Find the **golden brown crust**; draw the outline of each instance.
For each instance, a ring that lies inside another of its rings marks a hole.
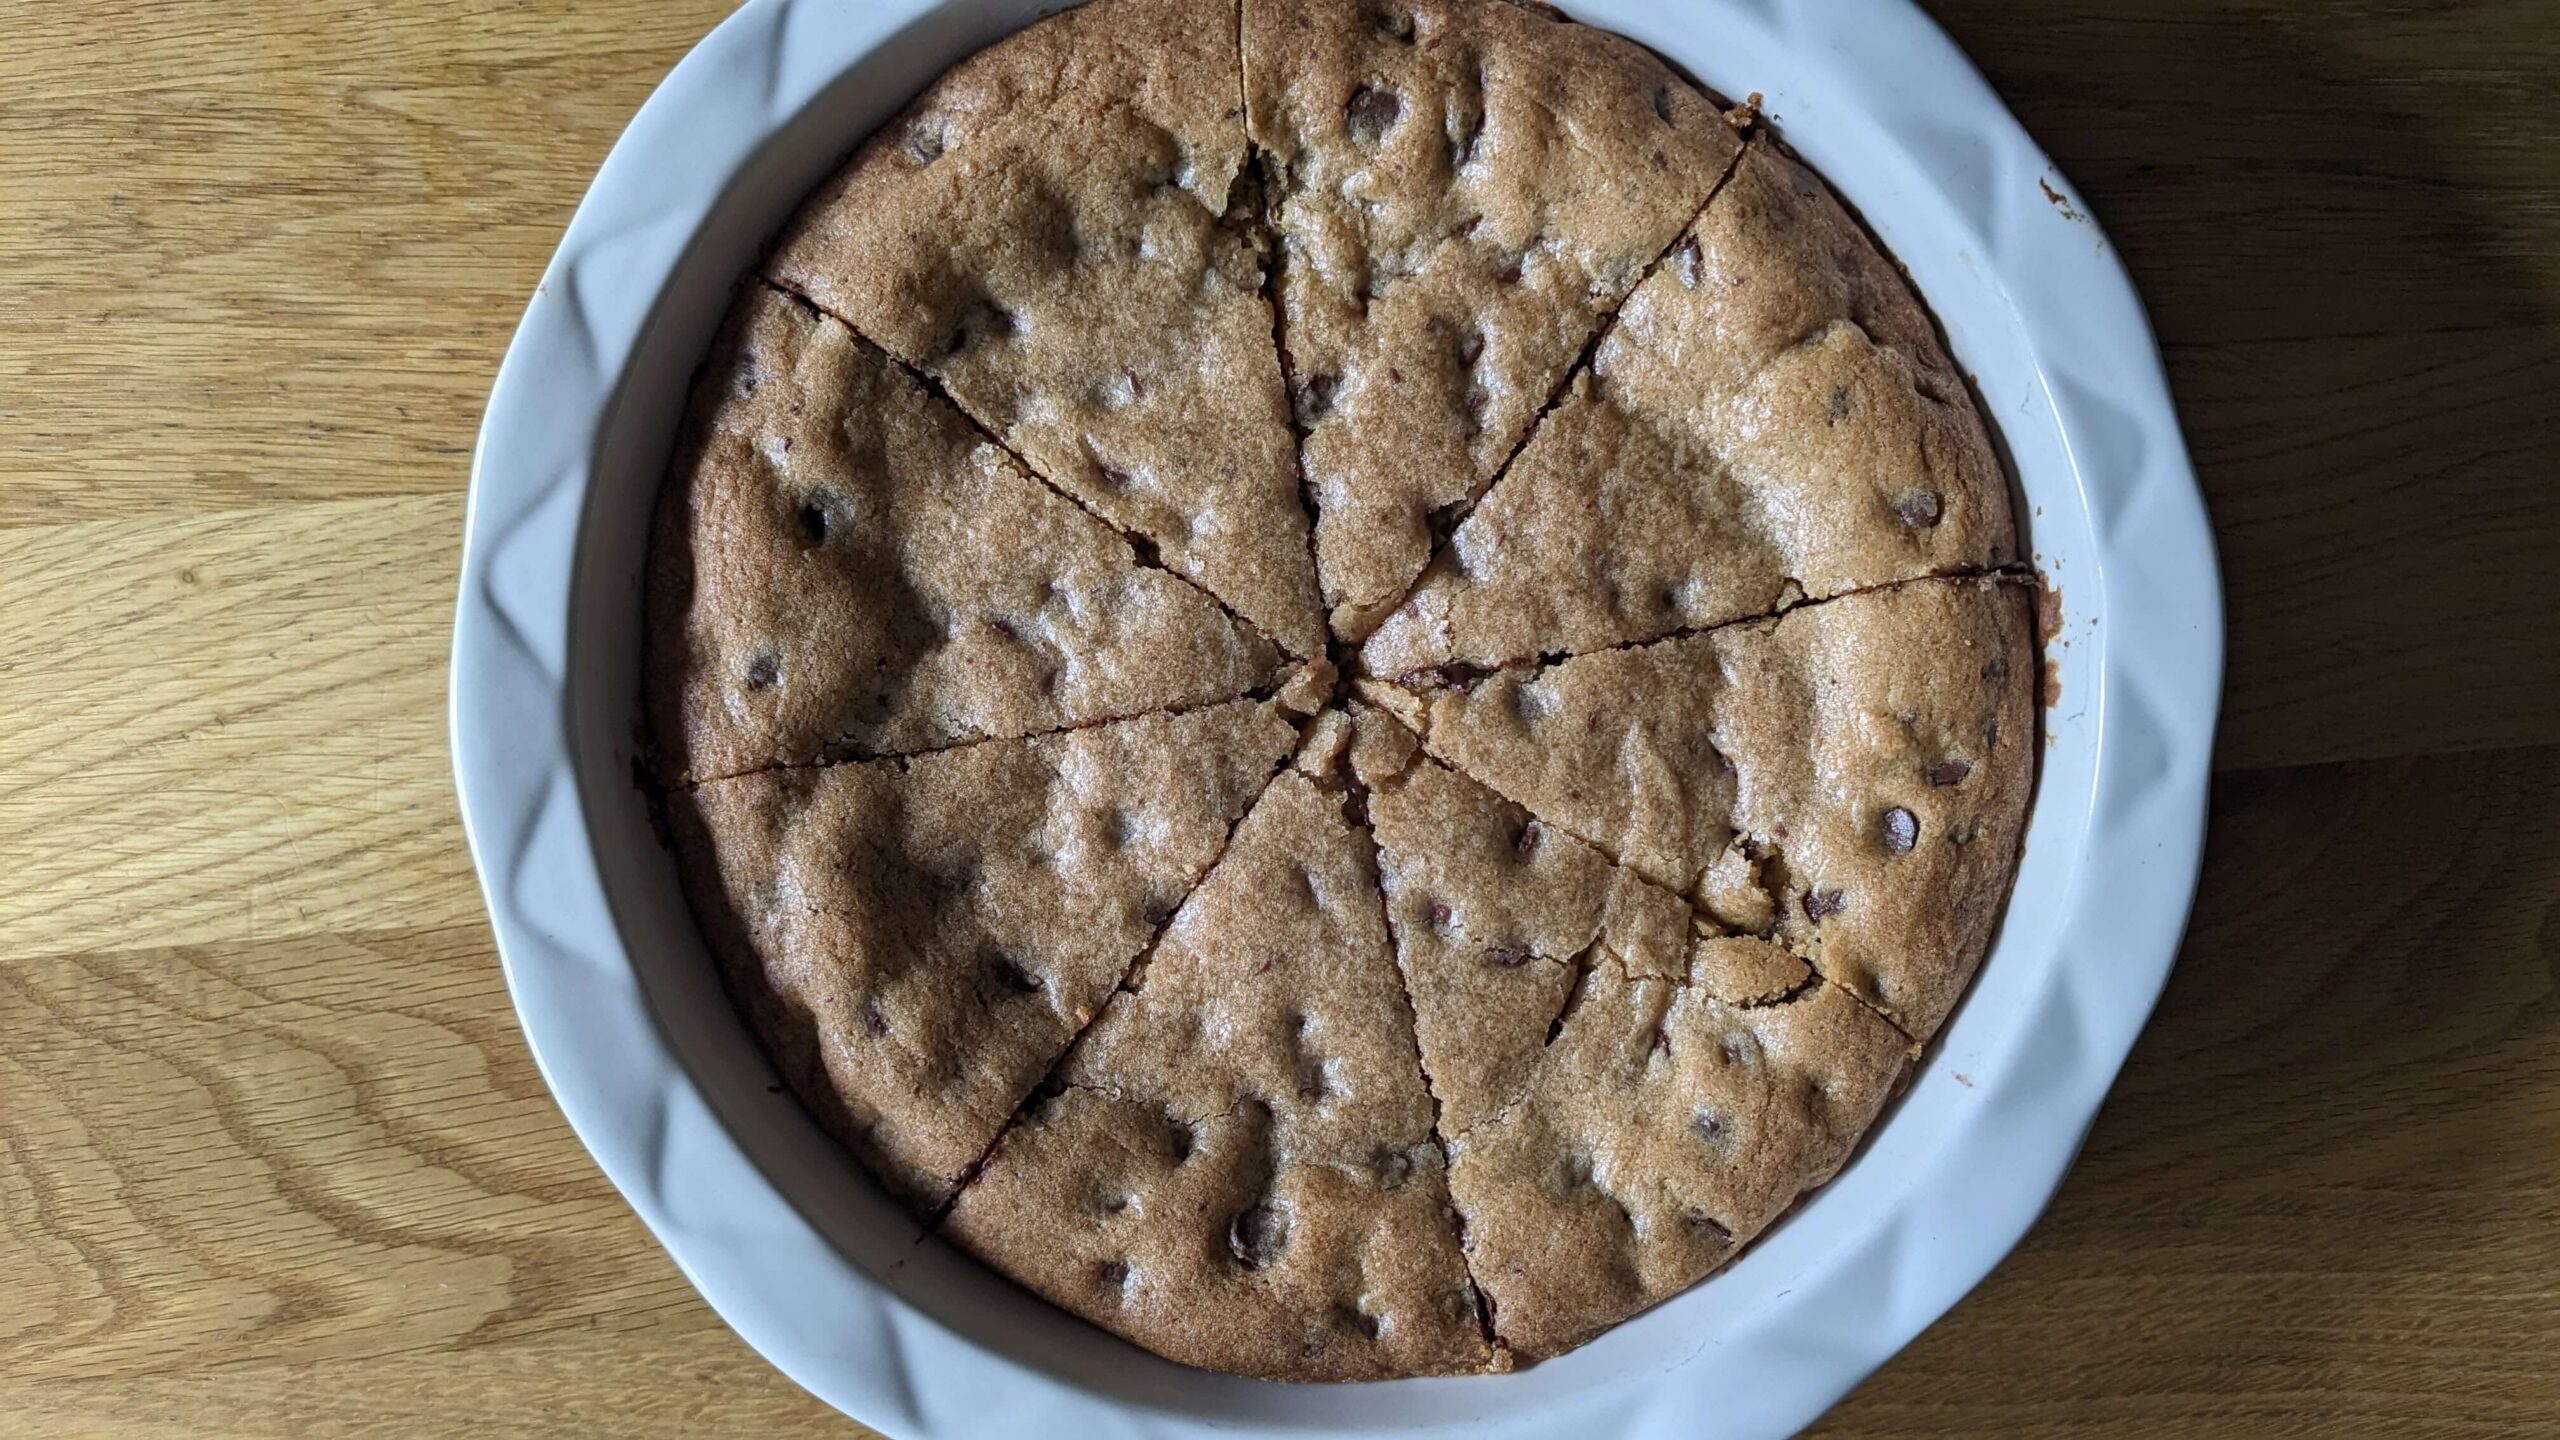
[[[1679,897],[1609,863],[1595,848],[1533,820],[1525,810],[1418,752],[1400,725],[1373,710],[1361,711],[1360,725],[1389,733],[1354,750],[1367,797],[1398,959],[1413,998],[1420,1051],[1439,1103],[1443,1133],[1460,1132],[1503,1107],[1523,1085],[1586,970],[1603,964],[1634,975],[1681,975],[1689,936],[1689,912]]]
[[[809,201],[768,260],[768,272],[939,382],[1042,474],[1118,525],[1146,536],[1166,558],[1299,657],[1321,652],[1323,635],[1258,247],[1229,217],[1245,157],[1233,8],[1184,0],[1098,0],[1036,24],[960,64],[861,149],[847,169]]]
[[[1757,1008],[1728,1004],[1702,984],[1622,977],[1605,967],[1590,973],[1585,996],[1542,1059],[1527,1093],[1499,1116],[1450,1138],[1453,1194],[1466,1221],[1471,1270],[1492,1301],[1497,1334],[1523,1356],[1551,1356],[1688,1287],[1726,1261],[1804,1193],[1837,1173],[1909,1064],[1910,1042],[1877,1015],[1834,986],[1816,985],[1795,999]]]
[[[1273,703],[1237,702],[1183,715],[1150,717],[1035,739],[996,741],[909,759],[767,772],[676,793],[669,806],[688,894],[750,1017],[802,1100],[894,1190],[925,1208],[941,1203],[1068,1043],[1099,1010],[1140,948],[1217,857],[1233,825],[1296,740]]]
[[[1695,214],[1737,146],[1713,104],[1639,47],[1608,33],[1495,0],[1245,0],[1244,53],[1251,131],[1276,175],[1286,337],[1325,598],[1337,632],[1356,640],[1400,597],[1428,558],[1433,513],[1469,499],[1510,453],[1600,323]]]
[[[657,517],[645,678],[683,879],[748,1019],[820,1122],[963,1248],[1062,1307],[1177,1361],[1275,1379],[1344,1380],[1491,1370],[1570,1348],[1708,1274],[1842,1164],[1981,960],[2013,870],[2034,762],[2033,645],[2024,586],[1945,576],[2010,558],[2006,486],[1959,378],[1906,284],[1820,183],[1634,47],[1523,0],[1092,0],[963,62],[871,141],[796,220],[715,349]],[[1430,541],[1518,449],[1516,460],[1426,572]],[[1326,607],[1338,640],[1367,641],[1347,685],[1325,650]],[[1280,341],[1299,386],[1302,456],[1289,441]],[[1624,306],[1552,414],[1539,407]],[[1281,325],[1260,288],[1277,244]]]
[[[1366,671],[1389,676],[1452,663],[1487,666],[1653,639],[1905,578],[2000,566],[2017,556],[2007,483],[1965,386],[1907,285],[1818,179],[1772,145],[1758,140],[1684,242],[1630,298],[1586,377],[1452,538],[1415,594],[1365,645]]]
[[[1172,1358],[1217,1369],[1284,1379],[1340,1380],[1481,1370],[1491,1362],[1452,1225],[1441,1162],[1365,839],[1345,820],[1343,800],[1294,770],[1277,780],[1240,827],[1225,860],[1176,917],[1130,991],[1120,996],[1061,1070],[1062,1092],[1009,1134],[952,1212],[947,1230],[956,1242],[1060,1305]]]
[[[1228,699],[1276,679],[1278,655],[1181,579],[1141,564],[1121,537],[1033,478],[866,342],[769,288],[745,290],[699,381],[684,446],[660,497],[653,548],[645,673],[659,767],[672,784],[836,757],[893,755]]]
[[[1432,752],[1659,883],[1691,894],[1721,924],[1772,931],[1923,1040],[1942,1022],[1982,958],[2013,872],[2034,766],[2035,726],[2027,680],[2032,661],[2028,588],[2003,580],[1931,580],[1848,596],[1768,621],[1508,671],[1420,695]]]

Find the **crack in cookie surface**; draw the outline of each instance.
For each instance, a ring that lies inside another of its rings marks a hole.
[[[1558,409],[1446,545],[1413,595],[1366,640],[1362,669],[1394,674],[1455,662],[1489,667],[1556,650],[1576,653],[1721,623],[1902,578],[1995,569],[2017,558],[2008,478],[1933,324],[1904,279],[1821,182],[1761,133],[1669,257],[1632,292],[1594,358],[1584,388]]]
[[[1777,618],[1414,690],[1366,681],[1359,689],[1411,722],[1430,753],[1695,904],[1724,927],[1774,935],[1916,1037],[1926,1039],[1950,1011],[1984,952],[2014,869],[2037,748],[2028,588],[2005,578],[1914,581],[1795,609]]]
[[[1442,604],[1485,554],[1476,542],[1599,414],[1649,404],[1643,350],[1679,328],[1662,297],[1720,270],[1733,217],[1828,216],[1782,156],[1679,81],[1598,100],[1589,132],[1679,175],[1618,214],[1501,208],[1543,192],[1500,168],[1534,149],[1539,66],[1568,55],[1603,89],[1661,69],[1623,43],[1493,0],[1242,0],[1219,28],[1172,0],[1099,0],[957,68],[862,150],[870,218],[841,181],[804,212],[759,283],[879,348],[899,383],[958,418],[971,446],[1117,542],[1131,571],[1211,615],[1259,665],[1187,692],[1026,722],[1023,732],[845,740],[729,778],[679,769],[671,809],[757,788],[783,830],[803,791],[872,785],[1246,704],[1297,734],[1180,888],[1120,934],[1002,1113],[918,1166],[884,1146],[875,1118],[826,1111],[863,1091],[832,1073],[792,1072],[814,1111],[954,1243],[1057,1304],[1179,1361],[1301,1380],[1480,1371],[1565,1350],[1711,1272],[1844,1160],[1964,982],[2015,852],[2015,721],[1997,692],[2024,664],[1959,623],[1918,646],[1975,677],[1955,700],[1792,639],[1875,597],[1955,582],[1786,575],[1767,593],[1628,626],[1625,567],[1564,578],[1601,596],[1602,623],[1540,614],[1524,649]],[[1824,425],[1863,425],[1871,404],[1962,406],[1934,369],[1889,372],[1909,333],[1854,254],[1822,262],[1857,293],[1788,318],[1726,378],[1735,393],[1867,363],[1877,376],[1813,396]],[[1201,530],[1223,512],[1203,471],[1173,504],[1158,417],[1186,406],[1243,436],[1261,555],[1307,580],[1303,616]],[[1058,149],[1025,168],[988,139],[1089,81],[1065,36],[1104,37],[1117,16],[1180,53],[1223,54],[1233,71],[1168,75],[1151,55],[1096,64],[1134,83],[1098,107],[1070,98]],[[882,1043],[911,1029],[867,988],[820,1014],[748,1008],[781,1061],[820,1030]],[[1188,326],[1264,393],[1221,411],[1132,349]],[[880,242],[932,210],[911,201],[988,166],[995,198],[957,196],[948,274]],[[1894,524],[1930,539],[1978,533],[1962,493],[1905,487],[1887,498]],[[718,902],[789,918],[817,863],[755,867]],[[1003,1007],[1047,974],[1017,953],[941,948]],[[892,836],[880,853],[929,863],[864,903],[964,892],[979,881]],[[1559,676],[1651,669],[1624,704],[1581,704]],[[1893,897],[1943,882],[1961,914],[1939,934]],[[1078,299],[1086,274],[1122,275],[1123,314]],[[775,523],[842,538],[856,517],[823,507]],[[771,984],[802,951],[732,945]],[[1929,575],[1997,568],[1963,544]],[[1885,944],[1908,932],[1926,954],[1902,966]],[[1126,815],[1098,813],[1099,837],[1134,834]],[[1669,162],[1680,145],[1716,162],[1694,171]]]

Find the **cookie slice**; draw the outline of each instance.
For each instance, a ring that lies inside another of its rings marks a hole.
[[[1944,1020],[1982,956],[2014,871],[2034,757],[2028,588],[1998,580],[1931,580],[1838,598],[1779,618],[1442,685],[1405,699],[1435,755],[1662,885],[1687,893],[1731,929],[1772,933],[1924,1040]]]
[[[1335,631],[1356,640],[1401,598],[1428,558],[1436,526],[1477,495],[1515,448],[1601,323],[1692,219],[1740,147],[1715,105],[1637,45],[1543,9],[1490,0],[1244,0],[1244,58],[1252,139],[1266,153],[1280,238],[1284,337],[1308,485],[1316,503],[1318,564]]]
[[[792,299],[758,285],[743,293],[699,383],[687,437],[659,504],[649,598],[646,674],[660,767],[676,783],[828,758],[905,753],[1234,698],[1276,678],[1278,654],[1182,579],[1141,564],[1119,535],[1032,477],[873,347]]]
[[[766,271],[935,379],[1039,472],[1165,557],[1299,657],[1315,655],[1324,643],[1259,247],[1240,223],[1247,210],[1234,8],[1184,0],[1097,0],[1029,27],[949,71],[812,198],[781,238]]]
[[[948,1216],[947,1236],[1061,1307],[1179,1362],[1278,1379],[1343,1380],[1479,1370],[1497,1362],[1482,1334],[1455,1232],[1408,1011],[1390,952],[1368,842],[1346,821],[1344,796],[1293,770],[1276,781],[1239,828],[1224,860],[1184,906],[1137,976],[1061,1068],[1060,1089],[1007,1134]]]
[[[1805,1193],[1835,1175],[1903,1076],[1913,1047],[1895,1028],[1839,988],[1812,980],[1773,1003],[1746,1005],[1715,989],[1730,960],[1709,948],[1744,949],[1802,968],[1765,941],[1703,941],[1686,979],[1635,978],[1604,966],[1589,972],[1580,1001],[1543,1056],[1524,1096],[1496,1117],[1450,1136],[1451,1186],[1467,1227],[1469,1257],[1502,1341],[1526,1356],[1552,1356],[1683,1290],[1725,1262]]]
[[[1604,965],[1622,974],[1678,977],[1684,973],[1691,912],[1682,898],[1612,864],[1593,847],[1533,820],[1526,811],[1424,755],[1411,732],[1374,709],[1361,708],[1353,760],[1365,788],[1398,961],[1413,999],[1421,1057],[1439,1106],[1443,1133],[1457,1133],[1488,1119],[1519,1092],[1577,997],[1585,974]]]
[[[1215,860],[1236,822],[1297,740],[1277,702],[1235,702],[1185,714],[1144,718],[1035,739],[997,741],[901,760],[768,772],[707,784],[669,800],[681,870],[697,914],[752,1024],[805,1105],[893,1190],[924,1209],[941,1204],[1072,1038],[1099,1012],[1135,956]]]
[[[1369,674],[1394,675],[1450,664],[1489,666],[1646,640],[1771,612],[1787,604],[1911,578],[2000,565],[2017,555],[2007,483],[1965,386],[1906,282],[1814,175],[1759,138],[1687,237],[1629,299],[1580,386],[1549,418],[1501,481],[1459,527],[1410,601],[1376,630],[1363,656]]]

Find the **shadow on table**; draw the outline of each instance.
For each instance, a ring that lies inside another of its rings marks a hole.
[[[2224,1433],[2237,1426],[2513,1423],[2518,1403],[2560,1404],[2534,1359],[2560,1341],[2560,1320],[2534,1288],[2560,1269],[2560,1238],[2535,1240],[2514,1207],[2560,1191],[2560,826],[2560,747],[2560,678],[2560,248],[2560,121],[2528,110],[2534,70],[2560,51],[2493,7],[2293,6],[2280,20],[2198,0],[2130,0],[2081,10],[1954,0],[1931,5],[2086,196],[2133,269],[2160,332],[2222,548],[2231,617],[2230,682],[2206,878],[2180,967],[2058,1203],[2029,1241],[1977,1294],[1832,1415],[1826,1433],[1978,1433],[1996,1429]],[[2428,55],[2431,45],[2473,66],[2429,79],[2381,54]],[[2430,1343],[2454,1353],[2467,1372],[2451,1377],[2427,1364]]]
[[[1947,0],[1933,6],[2091,202],[2139,282],[2160,335],[2223,553],[2232,630],[2222,758],[2231,767],[2560,741],[2560,490],[2550,475],[2560,433],[2560,120],[2542,103],[2560,48],[2516,6],[2388,6],[2368,0],[2298,0],[2281,8],[2186,0],[2085,0],[2071,7]]]

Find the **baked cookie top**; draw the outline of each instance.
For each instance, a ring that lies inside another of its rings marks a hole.
[[[2036,720],[2023,677],[2032,666],[2028,587],[1999,578],[1919,582],[1841,597],[1766,620],[1452,682],[1437,681],[1404,698],[1432,753],[1664,886],[1691,895],[1711,921],[1782,938],[1920,1038],[1932,1034],[1969,981],[2009,888],[2033,768]]]
[[[1368,840],[1346,819],[1346,796],[1294,771],[1275,781],[1239,828],[1224,860],[1176,916],[1123,992],[1059,1068],[1056,1097],[1034,1107],[1002,1143],[952,1213],[946,1234],[1066,1308],[1174,1358],[1219,1369],[1290,1379],[1355,1379],[1484,1369],[1492,1358],[1452,1222],[1433,1116],[1386,930]]]
[[[1394,676],[1444,664],[1505,665],[1553,652],[1577,653],[1766,614],[1787,605],[1921,576],[1993,569],[2017,558],[2007,483],[1959,375],[1905,281],[1812,173],[1761,138],[1663,265],[1636,288],[1575,388],[1436,558],[1431,573],[1367,644],[1361,660],[1370,673]]]
[[[671,796],[671,816],[696,908],[737,992],[803,1098],[895,1190],[927,1206],[941,1204],[1069,1040],[1098,1014],[1132,960],[1223,850],[1231,828],[1296,742],[1276,702],[1239,701],[1188,713],[1152,716],[1037,738],[994,741],[908,758],[764,772],[700,785]]]
[[[1698,211],[1740,147],[1714,105],[1637,45],[1535,8],[1480,0],[1245,0],[1243,58],[1251,139],[1265,161],[1276,235],[1284,347],[1316,522],[1317,560],[1335,630],[1356,638],[1394,606],[1430,556],[1435,530],[1490,483],[1597,329]]]
[[[778,291],[750,285],[713,350],[657,518],[646,670],[655,730],[668,770],[685,779],[717,778],[779,765],[904,753],[1233,698],[1278,677],[1278,652],[1192,584],[1139,560],[1123,537],[1031,475],[867,341]]]
[[[1111,0],[1054,16],[960,64],[860,149],[844,172],[813,196],[782,237],[764,270],[926,374],[1043,475],[1213,592],[1293,655],[1319,654],[1323,635],[1263,273],[1262,241],[1252,227],[1234,11],[1188,0]]]
[[[1094,0],[987,49],[940,78],[809,201],[745,288],[700,380],[656,518],[643,674],[653,770],[688,893],[743,1013],[806,1108],[947,1239],[1057,1305],[1176,1361],[1275,1379],[1346,1380],[1479,1372],[1560,1353],[1696,1283],[1842,1166],[1983,960],[2013,875],[2034,772],[2036,645],[2004,475],[1960,374],[1906,282],[1826,188],[1770,138],[1631,44],[1514,0]]]

